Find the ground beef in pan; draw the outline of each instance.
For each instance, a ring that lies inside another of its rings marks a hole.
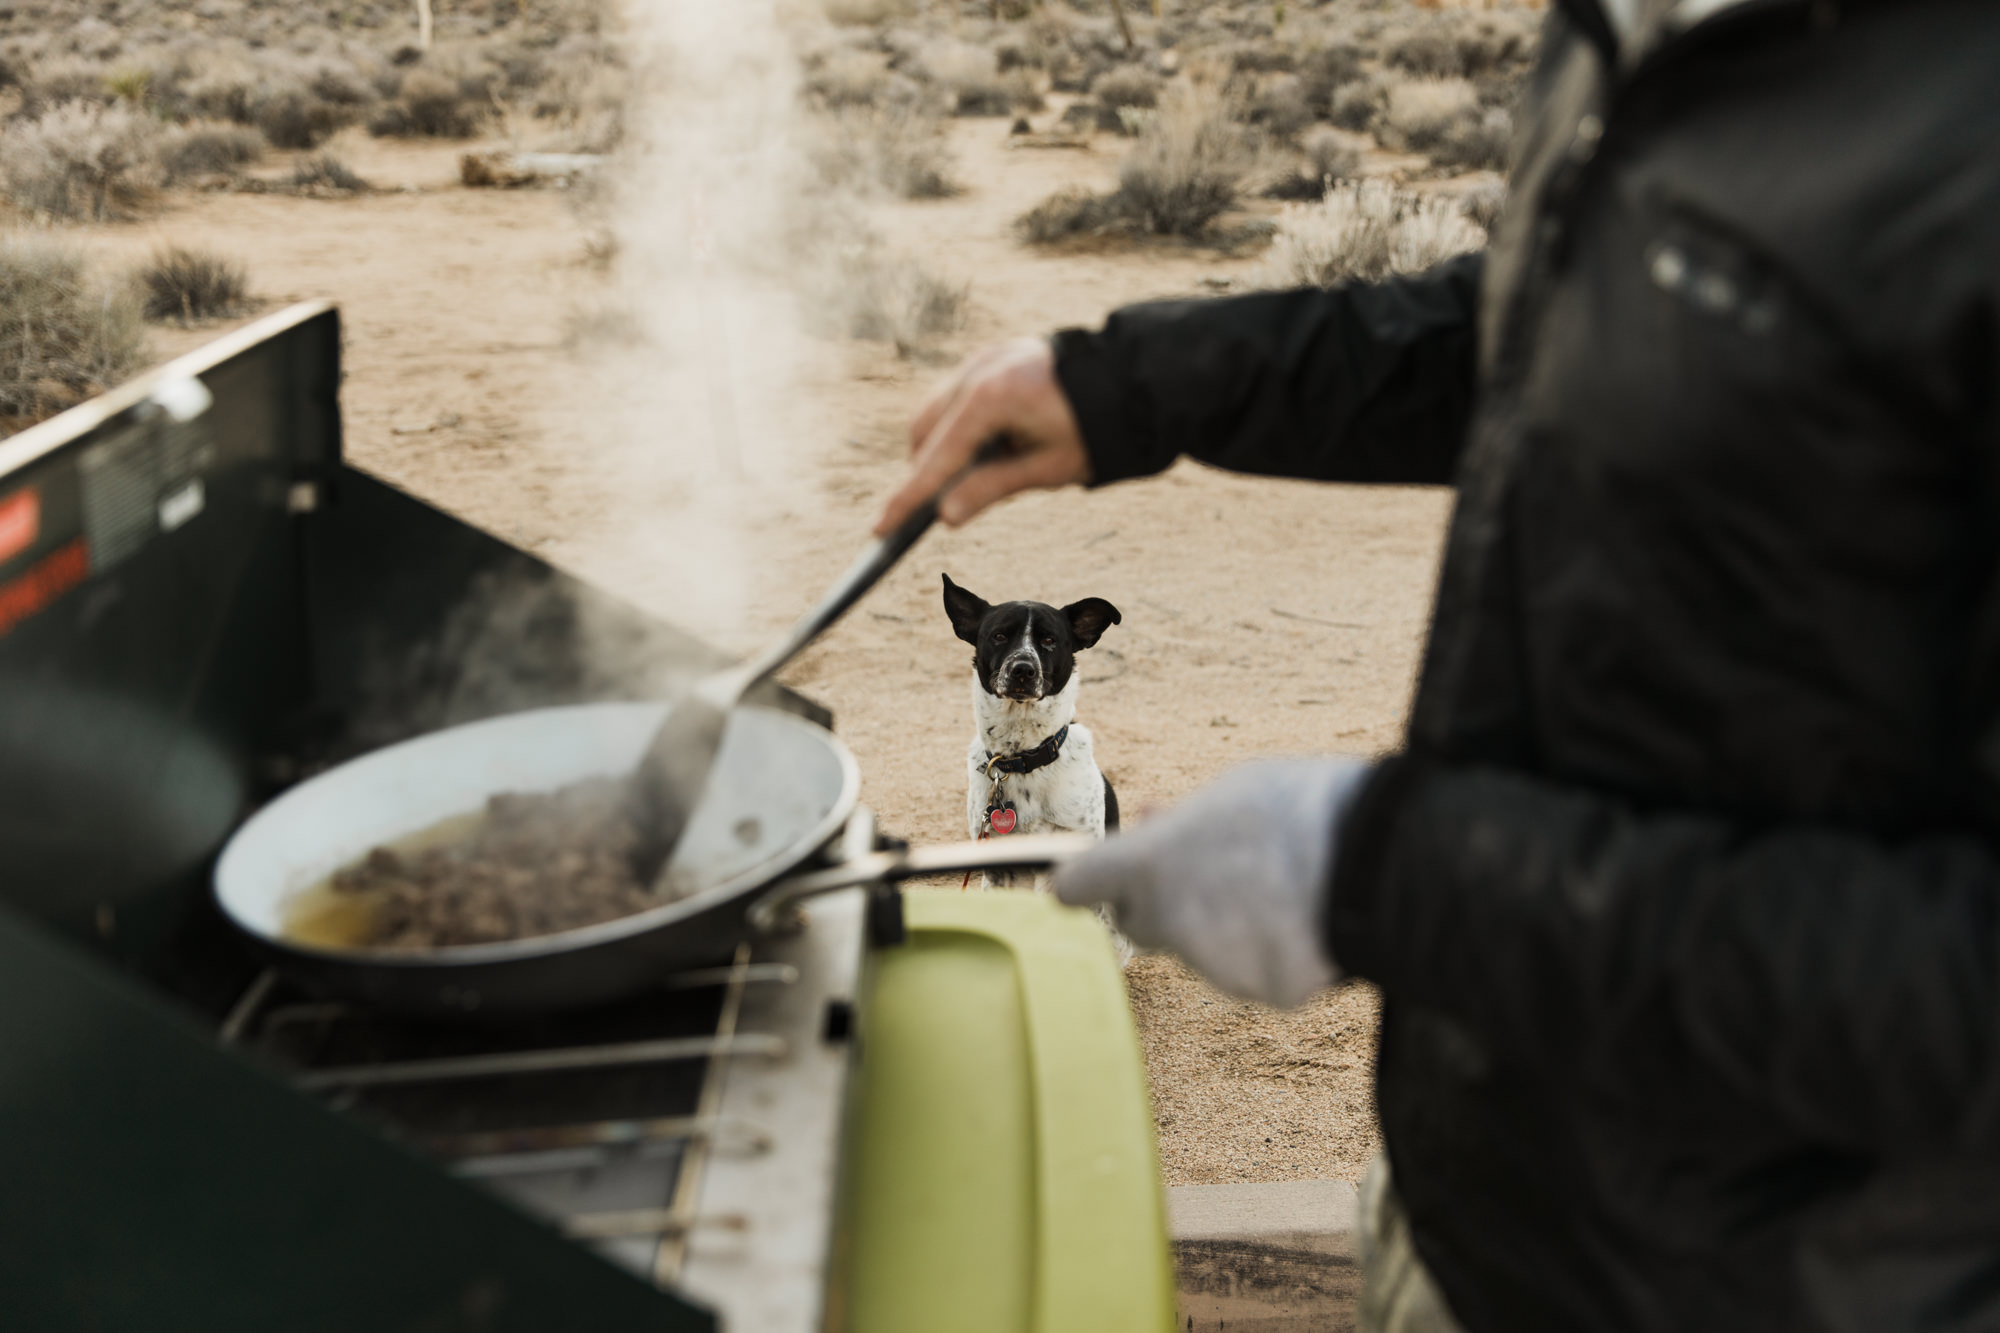
[[[500,794],[490,799],[483,821],[469,839],[411,853],[383,847],[335,875],[332,886],[336,892],[370,895],[372,929],[361,948],[427,949],[545,935],[637,913],[661,903],[635,875],[633,859],[640,835],[629,811],[629,785],[615,779],[594,779],[543,794]]]

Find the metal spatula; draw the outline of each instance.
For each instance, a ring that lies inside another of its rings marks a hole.
[[[640,815],[651,823],[639,867],[642,877],[656,883],[705,788],[732,711],[748,691],[780,669],[855,604],[911,548],[936,520],[940,501],[972,471],[1009,453],[1006,437],[995,437],[982,445],[967,466],[947,480],[932,497],[911,514],[894,531],[867,547],[824,597],[774,645],[740,665],[705,676],[669,710],[633,777]]]

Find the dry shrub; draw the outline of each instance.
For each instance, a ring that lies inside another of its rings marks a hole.
[[[1330,95],[1326,118],[1337,127],[1356,132],[1365,132],[1372,129],[1382,114],[1384,98],[1381,88],[1372,80],[1363,80],[1350,83],[1338,88]]]
[[[1050,196],[1016,220],[1017,232],[1030,244],[1048,244],[1079,235],[1118,232],[1194,237],[1205,233],[1213,221],[1234,204],[1251,159],[1242,130],[1228,114],[1222,96],[1197,84],[1172,87],[1156,112],[1146,113],[1127,108],[1120,114],[1146,117],[1136,145],[1121,164],[1119,188],[1104,197],[1072,190]]]
[[[234,315],[248,306],[249,298],[247,274],[242,265],[210,251],[172,246],[157,252],[136,274],[143,294],[146,318],[186,323]]]
[[[1306,135],[1302,142],[1309,170],[1316,179],[1345,179],[1356,175],[1360,166],[1360,155],[1347,135],[1327,128],[1320,128]]]
[[[919,69],[944,95],[953,113],[962,116],[1005,116],[1019,110],[1039,110],[1042,102],[1029,72],[1020,68],[1003,74],[992,51],[961,41],[944,41],[932,44],[922,55]]]
[[[369,184],[337,158],[326,152],[308,157],[302,157],[295,163],[292,178],[292,187],[297,193],[324,196],[347,195],[367,191]]]
[[[1427,28],[1400,36],[1387,45],[1385,56],[1389,63],[1419,77],[1435,79],[1459,77],[1466,73],[1466,66],[1457,44],[1450,36],[1436,28]]]
[[[970,286],[946,280],[928,271],[911,256],[873,253],[855,268],[847,289],[848,335],[854,338],[891,342],[900,358],[926,356],[941,337],[964,327]]]
[[[24,211],[57,218],[99,220],[131,217],[158,181],[153,155],[160,136],[159,124],[129,106],[70,102],[55,107],[26,122],[9,125],[0,139],[0,172],[9,198]]]
[[[1081,235],[1099,234],[1120,229],[1125,220],[1117,208],[1115,195],[1107,196],[1072,189],[1057,192],[1041,201],[1017,219],[1016,228],[1024,241],[1037,245],[1053,244]]]
[[[1165,96],[1155,116],[1122,164],[1116,198],[1120,212],[1145,231],[1161,235],[1195,236],[1234,203],[1249,160],[1242,133],[1219,94],[1196,85],[1185,85]]]
[[[304,57],[278,51],[253,50],[240,44],[219,44],[213,47],[180,49],[158,58],[149,69],[154,103],[162,113],[174,118],[225,121],[256,127],[273,146],[290,149],[312,148],[354,119],[360,107],[373,98],[372,90],[352,63],[334,55]]]
[[[829,21],[840,26],[876,26],[909,16],[915,8],[913,0],[822,0],[824,11]]]
[[[166,132],[159,146],[157,156],[165,184],[172,185],[209,177],[236,175],[242,167],[260,160],[266,150],[266,141],[262,133],[254,128],[229,124],[198,124]]]
[[[851,108],[833,117],[814,157],[827,183],[870,191],[881,189],[903,199],[934,199],[954,195],[959,187],[952,174],[953,159],[942,118],[916,105],[895,105],[869,109]]]
[[[1278,140],[1291,141],[1314,120],[1314,114],[1306,98],[1302,80],[1294,74],[1273,74],[1262,80],[1249,108],[1248,118],[1251,123],[1261,126]]]
[[[1343,132],[1320,126],[1307,134],[1301,144],[1305,160],[1301,170],[1275,182],[1264,191],[1267,197],[1294,200],[1319,200],[1332,183],[1355,177],[1360,169],[1360,154]]]
[[[822,54],[810,63],[805,82],[805,89],[809,97],[820,106],[830,109],[874,105],[892,79],[885,53],[841,47]]]
[[[1047,51],[1032,38],[1015,35],[1007,35],[999,38],[993,43],[997,67],[1000,72],[1005,73],[1018,69],[1028,70],[1045,68],[1047,61]]]
[[[1508,190],[1505,182],[1490,182],[1470,189],[1460,196],[1460,208],[1469,220],[1489,234],[1493,231],[1505,206]]]
[[[1225,53],[1230,66],[1235,72],[1256,73],[1291,72],[1297,67],[1297,55],[1289,43],[1281,41],[1243,41],[1230,46]]]
[[[1329,286],[1348,281],[1377,281],[1394,274],[1419,272],[1455,255],[1483,248],[1486,233],[1469,219],[1453,199],[1401,191],[1382,181],[1357,181],[1331,187],[1317,204],[1292,204],[1283,208],[1261,280],[1266,287]]]
[[[169,114],[246,123],[252,120],[252,105],[258,99],[260,76],[248,53],[221,47],[214,50],[186,56],[160,79],[160,101]]]
[[[107,286],[94,280],[80,252],[47,239],[17,236],[0,238],[0,418],[13,419],[6,424],[24,425],[68,407],[128,377],[145,362],[144,329],[136,296],[127,286]]]
[[[1145,69],[1135,65],[1124,65],[1108,71],[1096,78],[1090,85],[1090,94],[1099,105],[1115,109],[1123,107],[1152,108],[1157,105],[1161,86],[1161,80]]]
[[[20,80],[23,93],[23,113],[31,115],[62,103],[79,101],[104,102],[112,100],[101,66],[94,62],[74,59],[58,59],[34,64],[30,73]]]
[[[1360,79],[1363,72],[1361,55],[1353,46],[1344,44],[1334,44],[1309,49],[1300,60],[1298,70],[1303,96],[1316,115],[1329,117],[1336,91]]]
[[[1505,109],[1492,108],[1455,122],[1428,152],[1434,162],[1444,167],[1501,171],[1508,165],[1513,135],[1511,116]]]
[[[1417,152],[1427,151],[1444,141],[1460,123],[1480,118],[1478,98],[1470,83],[1461,78],[1419,79],[1393,84],[1388,88],[1386,107],[1382,118],[1383,136],[1389,146]]]
[[[368,123],[369,132],[378,137],[470,138],[478,132],[486,107],[481,101],[468,98],[462,82],[432,69],[415,69],[403,77],[396,99],[382,108]]]
[[[1454,40],[1464,73],[1473,76],[1508,65],[1526,66],[1533,59],[1537,18],[1520,11],[1484,13],[1459,30]]]
[[[321,99],[302,89],[284,89],[260,98],[252,108],[250,119],[272,145],[284,149],[306,149],[316,147],[348,121],[348,113],[335,104]]]
[[[626,111],[630,97],[630,77],[612,48],[594,37],[572,36],[559,43],[542,59],[540,80],[529,101],[533,115],[557,128],[546,147],[556,151],[608,154],[623,141]]]

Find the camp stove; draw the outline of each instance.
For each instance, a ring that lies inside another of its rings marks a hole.
[[[782,1332],[820,1328],[834,1219],[833,1199],[868,918],[865,891],[851,890],[805,904],[796,930],[741,946],[731,964],[669,975],[655,992],[610,1008],[497,1028],[423,1024],[297,993],[270,970],[258,975],[222,1024],[220,1036],[288,1070],[290,1082],[560,1229],[646,1281],[685,1291],[722,1313],[726,1327]],[[822,865],[876,849],[872,814],[857,810]]]
[[[1038,895],[854,888],[805,901],[795,923],[611,1007],[526,1021],[440,1024],[390,1016],[299,989],[224,922],[207,887],[217,850],[260,804],[333,763],[425,732],[517,709],[659,695],[722,660],[710,647],[345,464],[340,455],[338,316],[316,304],[285,311],[0,444],[0,1144],[9,1188],[0,1192],[0,1302],[9,1326],[38,1330],[547,1333],[551,1330],[1160,1329],[1173,1324],[1172,1285],[1142,1067],[1110,945],[1093,919]],[[838,866],[886,843],[862,808],[806,869]],[[812,701],[769,685],[754,700],[831,725]]]

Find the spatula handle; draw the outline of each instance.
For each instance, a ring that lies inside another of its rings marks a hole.
[[[850,609],[928,530],[937,519],[941,500],[977,469],[1008,456],[1012,451],[1009,439],[1004,434],[991,437],[979,446],[969,463],[952,476],[896,528],[866,548],[818,604],[795,624],[787,637],[747,666],[743,688],[748,689],[776,671]]]

